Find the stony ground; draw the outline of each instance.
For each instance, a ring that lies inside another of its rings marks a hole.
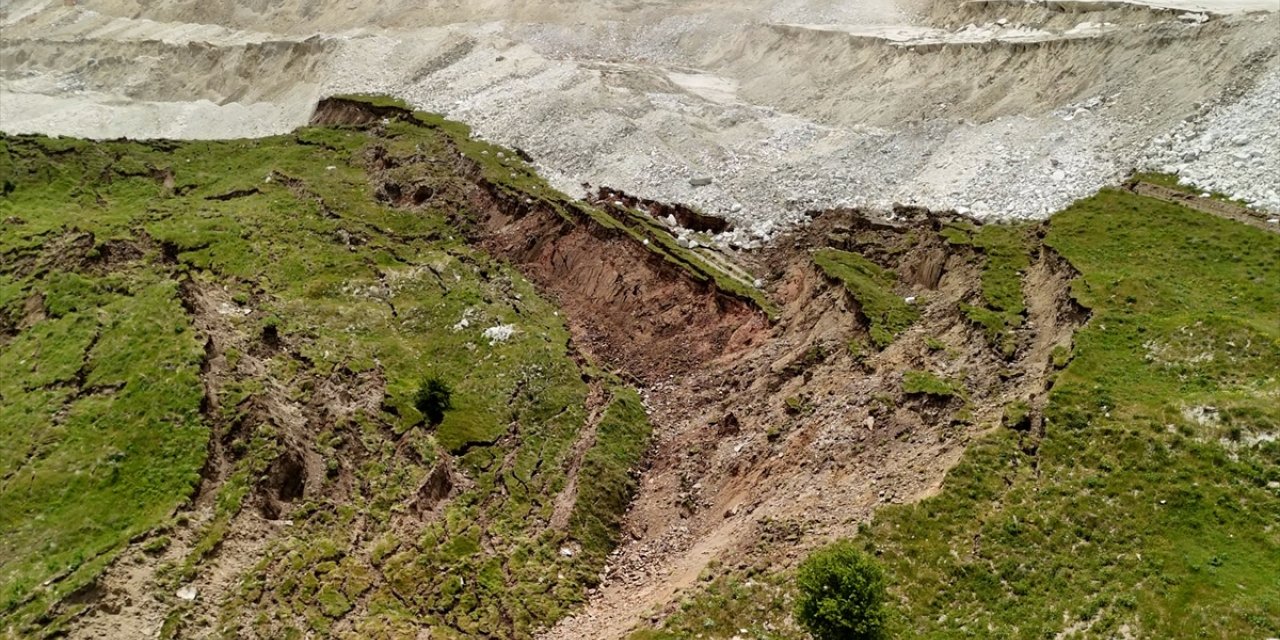
[[[1215,13],[1124,5],[1082,5],[1069,13],[1035,5],[892,1],[853,4],[817,1],[632,5],[479,2],[453,7],[407,3],[280,3],[267,10],[221,10],[186,1],[143,6],[124,0],[106,0],[68,7],[59,2],[24,0],[7,8],[0,97],[6,130],[98,136],[226,137],[286,132],[305,121],[318,96],[336,92],[384,92],[473,124],[480,136],[528,151],[557,188],[577,194],[583,181],[661,200],[691,203],[738,223],[720,240],[750,247],[802,219],[806,209],[901,202],[968,211],[982,218],[1042,218],[1136,168],[1168,168],[1203,186],[1279,212],[1275,135],[1277,16],[1244,4],[1210,3]]]

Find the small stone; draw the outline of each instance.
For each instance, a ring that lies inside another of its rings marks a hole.
[[[709,177],[696,177],[689,180],[690,185],[694,187],[699,187],[708,186],[713,183],[713,179]]]
[[[179,599],[190,602],[195,600],[198,594],[196,587],[192,585],[185,585],[177,590],[176,595]]]

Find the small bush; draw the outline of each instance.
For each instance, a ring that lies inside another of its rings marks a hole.
[[[810,413],[814,410],[812,403],[806,395],[787,397],[784,401],[784,410],[789,415],[797,415]]]
[[[430,425],[436,426],[443,422],[445,412],[452,409],[452,389],[444,382],[437,378],[431,378],[424,381],[417,391],[414,402],[415,408],[426,417]]]
[[[879,640],[886,637],[885,628],[888,616],[885,606],[886,594],[886,580],[882,570],[850,540],[837,542],[810,555],[797,570],[798,601],[795,618],[818,640]]]

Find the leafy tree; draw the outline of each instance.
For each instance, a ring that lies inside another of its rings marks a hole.
[[[846,540],[837,542],[813,553],[802,563],[797,572],[797,580],[799,593],[796,618],[817,640],[880,640],[886,637],[885,628],[888,615],[885,607],[886,593],[886,580],[882,570],[851,541]]]
[[[437,426],[443,421],[445,412],[452,409],[452,390],[448,384],[438,378],[433,377],[424,381],[420,386],[416,394],[414,404],[415,408],[426,417],[430,426]]]

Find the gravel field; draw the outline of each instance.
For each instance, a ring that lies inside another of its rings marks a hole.
[[[732,220],[736,227],[718,239],[726,245],[754,247],[819,208],[841,205],[887,207],[897,202],[958,210],[985,219],[1040,218],[1136,169],[1172,170],[1200,188],[1227,193],[1264,210],[1280,211],[1280,17],[1257,0],[1170,9],[1131,5],[1080,5],[1074,12],[1021,3],[764,1],[733,3],[596,4],[480,2],[466,5],[400,3],[279,1],[260,13],[181,0],[156,6],[125,0],[62,2],[13,0],[0,5],[0,128],[11,133],[35,132],[100,137],[242,138],[285,132],[304,122],[318,97],[341,92],[385,92],[469,123],[481,137],[528,151],[557,186],[577,195],[583,183],[619,188],[645,197],[688,203]]]

